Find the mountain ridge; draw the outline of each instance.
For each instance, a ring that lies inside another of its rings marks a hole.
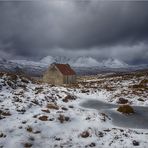
[[[135,66],[129,65],[126,63],[117,59],[106,59],[101,61],[101,62],[94,58],[93,57],[85,56],[75,58],[61,57],[57,57],[47,56],[37,61],[21,60],[8,60],[1,58],[0,61],[0,71],[13,72],[15,73],[16,72],[20,71],[28,75],[38,77],[38,76],[42,76],[43,74],[52,63],[57,62],[55,63],[60,63],[69,64],[75,70],[78,75],[94,75],[99,73],[116,72],[125,72],[139,70],[144,69],[148,69],[148,65],[141,65]]]
[[[115,68],[122,68],[130,66],[126,63],[120,60],[116,59],[106,59],[101,62],[100,62],[96,59],[92,57],[88,56],[84,56],[73,58],[61,57],[57,57],[47,56],[40,60],[41,63],[47,64],[49,65],[55,62],[56,63],[62,63],[66,64],[67,63],[73,67],[100,67]]]

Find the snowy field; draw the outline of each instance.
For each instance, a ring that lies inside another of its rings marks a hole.
[[[83,147],[98,147],[102,148],[114,147],[121,148],[125,147],[129,148],[134,147],[146,148],[148,144],[148,129],[139,129],[116,126],[114,125],[110,116],[100,110],[85,108],[80,105],[83,102],[92,99],[119,105],[122,97],[126,100],[129,105],[148,106],[148,85],[147,72],[142,72],[129,75],[106,75],[83,77],[79,78],[78,84],[73,86],[55,86],[33,81],[24,77],[10,74],[0,74],[0,148],[14,148],[29,147],[38,148],[42,147],[47,148],[61,147],[65,148],[74,147],[72,148]]]

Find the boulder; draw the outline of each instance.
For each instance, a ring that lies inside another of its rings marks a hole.
[[[134,109],[129,105],[122,105],[118,107],[117,111],[118,111],[124,114],[129,114],[134,113]]]

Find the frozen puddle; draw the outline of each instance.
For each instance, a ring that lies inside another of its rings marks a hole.
[[[131,106],[134,108],[135,114],[126,115],[122,114],[117,111],[116,112],[118,105],[106,103],[101,101],[95,100],[88,100],[80,104],[83,107],[92,109],[96,109],[107,114],[112,120],[113,124],[120,127],[134,128],[141,129],[148,129],[148,107],[136,106]]]

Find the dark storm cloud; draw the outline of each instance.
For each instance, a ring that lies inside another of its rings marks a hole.
[[[11,55],[16,56],[43,56],[49,54],[57,55],[59,54],[64,55],[65,53],[70,56],[71,55],[92,55],[101,58],[112,56],[115,57],[123,58],[128,61],[141,60],[145,60],[148,56],[148,54],[144,59],[144,55],[138,54],[143,52],[147,53],[148,35],[148,2],[122,1],[74,1],[69,1],[67,0],[63,1],[57,0],[55,1],[45,1],[41,2],[37,1],[24,2],[0,2],[0,53],[4,55],[5,52]],[[129,53],[131,54],[129,57]]]

